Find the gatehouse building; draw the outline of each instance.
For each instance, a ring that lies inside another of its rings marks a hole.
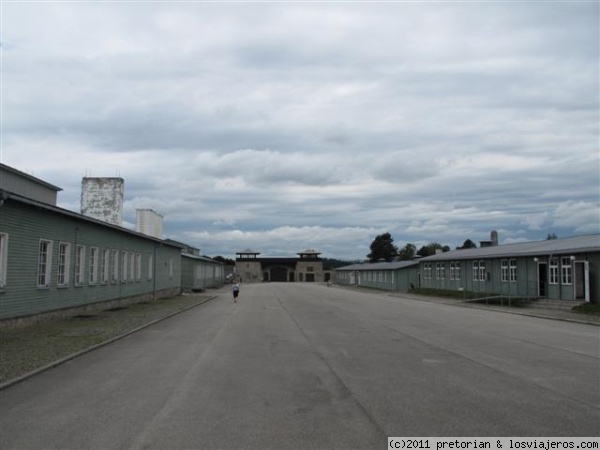
[[[317,251],[310,249],[297,253],[298,257],[259,257],[260,253],[249,249],[247,249],[236,253],[236,277],[241,281],[245,283],[270,282],[324,282],[323,263]]]

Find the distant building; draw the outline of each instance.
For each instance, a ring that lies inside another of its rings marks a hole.
[[[162,238],[163,232],[163,216],[150,209],[136,209],[136,231],[157,238]]]
[[[82,180],[81,203],[81,214],[113,225],[122,226],[124,190],[124,180],[121,178],[98,178],[84,177]]]
[[[497,233],[492,232],[490,241],[481,241],[482,247],[444,252],[417,260],[369,264],[357,264],[335,269],[335,283],[399,291],[407,291],[414,288],[424,288],[445,291],[470,291],[483,297],[497,296],[600,303],[600,235],[579,236],[567,238],[499,245]]]
[[[260,253],[249,249],[236,253],[236,277],[245,283],[264,282],[324,282],[323,264],[318,252],[312,249],[308,249],[298,253],[298,257],[259,257]]]

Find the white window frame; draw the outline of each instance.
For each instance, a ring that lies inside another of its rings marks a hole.
[[[573,285],[573,266],[572,261],[570,257],[561,257],[561,285]]]
[[[509,281],[509,263],[507,259],[502,259],[501,262],[501,282],[505,283]]]
[[[71,256],[71,243],[60,241],[58,248],[57,275],[57,287],[64,287],[69,286],[70,280]]]
[[[556,285],[560,284],[559,283],[559,259],[556,257],[551,257],[549,263],[549,284]]]
[[[8,245],[9,235],[6,233],[0,233],[0,289],[5,288],[7,281],[8,257]]]
[[[479,281],[484,282],[486,281],[485,260],[479,260]]]
[[[108,284],[110,276],[110,268],[109,264],[110,258],[110,249],[103,249],[101,255],[100,268],[101,280],[100,280],[103,285]]]
[[[129,266],[128,281],[130,282],[134,282],[135,280],[135,255],[133,252],[129,252]]]
[[[436,263],[436,279],[439,280],[445,280],[445,263],[441,262],[437,262],[439,263]]]
[[[475,281],[479,281],[479,262],[478,260],[474,260],[472,264],[472,280]]]
[[[136,275],[135,277],[137,282],[141,281],[142,275],[142,254],[137,252],[136,257]]]
[[[424,263],[424,279],[430,280],[432,271],[431,263]]]
[[[128,252],[122,251],[121,254],[121,282],[126,284],[127,280],[128,262]]]
[[[85,245],[76,245],[75,262],[75,286],[81,286],[84,284],[85,256]]]
[[[48,288],[50,285],[51,265],[52,257],[52,241],[45,239],[40,239],[38,249],[38,273],[37,284],[38,288]]]
[[[93,285],[98,284],[99,256],[99,247],[90,247],[89,270],[89,284]]]
[[[517,281],[517,260],[515,259],[510,259],[509,262],[509,266],[510,282],[512,283],[516,283]]]
[[[115,284],[119,282],[119,260],[120,262],[119,254],[119,250],[117,249],[112,249],[111,252],[112,267],[111,278],[111,283]]]

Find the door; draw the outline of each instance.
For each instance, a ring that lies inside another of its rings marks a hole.
[[[538,297],[543,298],[547,296],[548,273],[547,262],[538,262]]]
[[[575,283],[575,299],[590,302],[589,293],[589,262],[585,261],[575,261],[574,267],[575,273],[574,281]]]

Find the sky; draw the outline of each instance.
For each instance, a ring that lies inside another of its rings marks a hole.
[[[72,1],[1,1],[1,40],[0,162],[61,187],[58,205],[79,213],[82,177],[122,177],[125,181],[124,227],[135,228],[135,208],[150,208],[164,216],[164,236],[200,248],[203,255],[235,258],[235,253],[249,248],[266,256],[290,256],[314,248],[325,258],[364,260],[376,235],[390,232],[397,247],[437,242],[454,248],[468,239],[478,242],[497,230],[501,244],[600,232],[600,60],[599,3],[595,1],[218,2]]]

